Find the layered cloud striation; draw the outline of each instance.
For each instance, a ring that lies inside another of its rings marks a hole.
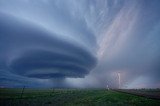
[[[21,86],[27,82],[29,87],[38,86],[44,87],[44,82],[46,87],[54,86],[63,87],[106,87],[106,86],[118,88],[118,80],[117,73],[121,73],[121,88],[126,88],[160,87],[160,65],[160,13],[159,15],[160,7],[160,0],[83,0],[8,0],[0,0],[0,77],[0,86],[10,86],[12,87]]]
[[[0,13],[0,30],[1,34],[0,39],[0,45],[1,57],[0,63],[3,64],[1,68],[5,69],[5,70],[10,72],[21,76],[28,77],[44,79],[54,78],[77,77],[83,77],[91,71],[93,67],[95,67],[96,63],[96,59],[94,55],[87,50],[76,43],[73,43],[66,40],[62,39],[57,35],[53,33],[48,32],[47,30],[36,25],[28,21],[22,20],[15,17],[11,15],[7,15],[3,13]]]

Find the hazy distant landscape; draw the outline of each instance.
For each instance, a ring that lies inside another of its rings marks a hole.
[[[101,89],[24,89],[23,95],[22,93],[22,89],[10,89],[2,88],[4,89],[0,89],[0,105],[3,106],[23,106],[21,105],[30,106],[43,106],[45,105],[50,106],[48,105],[55,106],[116,106],[114,105],[123,106],[138,106],[159,106],[160,102],[160,99],[149,99],[145,97],[137,96],[130,94],[119,92],[111,90]],[[141,89],[136,91],[142,92],[146,92],[153,91],[150,93],[158,92],[156,93],[160,93],[160,90],[158,89],[151,89],[149,90]]]

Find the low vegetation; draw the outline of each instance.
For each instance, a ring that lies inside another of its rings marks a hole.
[[[23,95],[22,93],[22,89],[0,89],[0,106],[6,106],[4,105],[11,106],[11,105],[18,106],[24,106],[22,105],[31,106],[42,106],[46,105],[57,106],[107,106],[116,106],[114,105],[123,106],[148,106],[159,106],[160,102],[160,100],[148,99],[147,98],[133,95],[120,92],[118,92],[110,90],[108,91],[104,89],[25,89]]]

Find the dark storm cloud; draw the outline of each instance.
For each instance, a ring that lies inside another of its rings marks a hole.
[[[66,77],[83,77],[87,74],[88,74],[91,69],[96,66],[96,58],[89,51],[77,44],[71,43],[62,39],[58,38],[54,33],[49,33],[44,29],[37,26],[25,20],[18,19],[11,15],[7,15],[3,13],[0,13],[0,47],[1,55],[0,57],[1,69],[8,71],[14,74],[20,75],[25,77],[42,78],[62,78],[62,79]],[[1,81],[6,80],[8,83],[10,79],[5,78],[1,78]],[[12,81],[14,82],[14,77]]]
[[[160,60],[160,35],[160,13],[159,15],[160,7],[160,0],[135,0],[131,1],[125,0],[82,0],[78,1],[72,0],[37,0],[0,0],[0,68],[2,75],[0,76],[1,80],[1,85],[13,85],[9,82],[15,82],[19,87],[24,82],[32,82],[40,86],[46,83],[46,87],[54,86],[61,87],[104,87],[108,85],[111,87],[118,87],[117,71],[121,73],[121,83],[122,87],[134,88],[141,87],[160,87],[160,66],[159,68]],[[31,86],[35,84],[27,84]]]
[[[28,88],[33,87],[37,88],[39,87],[45,87],[43,88],[47,87],[51,87],[55,86],[56,87],[55,83],[54,86],[52,83],[54,82],[49,80],[43,79],[44,80],[34,78],[30,78],[24,77],[20,75],[14,74],[8,71],[1,69],[0,71],[1,75],[0,78],[0,82],[1,86],[0,86],[1,88],[5,87],[9,87],[13,88],[11,87],[15,88],[14,87],[18,88],[16,87],[22,88],[24,86]],[[61,86],[63,85],[58,85]],[[43,86],[42,85],[43,82]]]
[[[80,9],[78,7],[82,5],[81,2],[80,3],[81,5],[79,5],[75,2],[72,3],[72,1],[66,2],[68,1],[64,1],[54,0],[56,1],[48,0],[33,1],[31,0],[11,0],[5,1],[7,0],[2,0],[1,2],[0,0],[1,11],[5,13],[12,14],[12,15],[22,19],[25,19],[38,25],[41,26],[51,32],[58,34],[58,37],[60,37],[64,39],[70,39],[72,43],[73,42],[77,42],[81,44],[83,44],[83,46],[87,47],[88,50],[95,50],[96,47],[95,42],[96,44],[96,39],[94,34],[92,30],[88,27],[88,24],[85,19],[83,12],[81,14],[81,6]],[[77,9],[72,8],[70,5],[71,5]],[[84,10],[83,11],[87,10],[87,8]],[[94,48],[93,46],[94,44]]]

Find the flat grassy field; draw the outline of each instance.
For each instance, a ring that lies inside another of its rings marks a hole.
[[[4,89],[0,89],[0,106],[118,106],[160,106],[160,100],[148,99],[144,97],[137,96],[130,94],[123,93],[110,90],[108,91],[104,89],[24,89],[24,92],[22,96],[21,95],[22,89],[6,89],[2,88]]]

